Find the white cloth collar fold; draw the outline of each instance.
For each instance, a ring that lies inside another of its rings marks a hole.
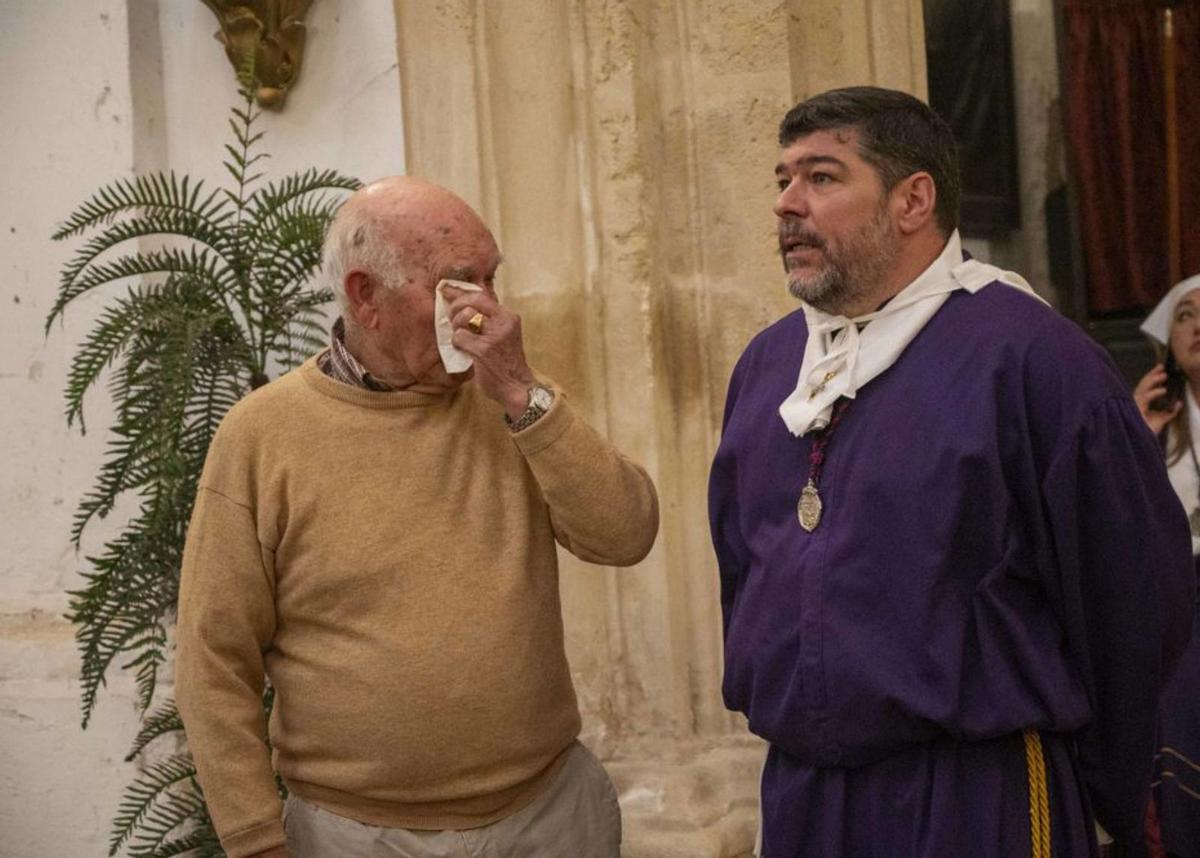
[[[1042,300],[1021,276],[975,260],[963,260],[960,234],[954,230],[941,254],[914,280],[881,309],[853,318],[827,314],[807,304],[803,307],[808,328],[808,339],[796,388],[779,407],[779,413],[791,433],[797,437],[828,425],[834,403],[841,397],[855,398],[858,390],[889,368],[952,293],[962,288],[973,294],[995,280],[1003,282]]]

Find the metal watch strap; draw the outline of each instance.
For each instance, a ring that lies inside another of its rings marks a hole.
[[[538,384],[530,387],[530,402],[527,408],[515,421],[504,414],[505,420],[511,432],[515,434],[527,428],[535,423],[547,412],[549,408],[543,408],[536,404],[534,391],[543,391],[549,395],[552,403],[554,394],[548,387]]]

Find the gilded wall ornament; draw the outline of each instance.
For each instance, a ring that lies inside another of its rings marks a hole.
[[[214,37],[224,45],[226,53],[236,72],[252,67],[257,103],[266,108],[281,109],[287,93],[299,74],[306,39],[306,26],[303,19],[314,0],[202,0],[218,18],[220,29]]]

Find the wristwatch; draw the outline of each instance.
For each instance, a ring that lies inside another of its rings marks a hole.
[[[540,384],[534,384],[528,391],[529,398],[526,410],[514,421],[505,414],[504,418],[513,434],[529,427],[544,415],[550,408],[554,400],[554,391]]]

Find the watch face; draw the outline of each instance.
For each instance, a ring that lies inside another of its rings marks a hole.
[[[553,393],[545,387],[539,386],[534,386],[530,392],[530,404],[542,411],[548,410],[553,402]]]

